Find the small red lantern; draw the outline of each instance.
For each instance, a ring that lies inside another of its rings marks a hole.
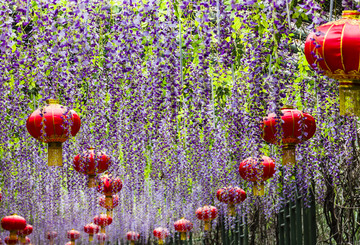
[[[154,236],[158,238],[158,244],[160,245],[164,244],[164,239],[165,239],[169,236],[169,232],[167,228],[157,227],[159,228],[154,229],[153,234]]]
[[[100,245],[104,245],[105,242],[108,237],[105,233],[99,233],[96,235],[98,242],[99,240]]]
[[[359,28],[360,22],[360,12],[352,10],[347,10],[342,12],[342,19],[326,23],[316,28],[316,31],[309,34],[306,40],[304,53],[309,64],[314,68],[316,67],[325,72],[325,75],[331,78],[339,80],[340,114],[343,115],[347,114],[360,116],[360,57],[360,48],[358,44],[360,40],[360,32]]]
[[[4,217],[1,221],[1,225],[3,229],[10,231],[10,239],[13,240],[16,238],[17,238],[17,231],[20,231],[25,229],[27,224],[26,225],[26,220],[22,217],[15,214],[12,214],[14,215]]]
[[[97,226],[97,225],[93,223],[90,223],[84,226],[84,232],[89,234],[89,241],[92,242],[93,240],[93,235],[99,232],[99,226]]]
[[[176,231],[180,232],[181,236],[181,240],[186,240],[186,232],[191,231],[193,227],[193,224],[188,220],[184,218],[182,218],[174,223],[174,227]]]
[[[0,190],[0,202],[2,199],[2,192]]]
[[[97,191],[105,195],[105,204],[110,207],[113,206],[113,195],[119,192],[122,188],[122,181],[118,178],[111,178],[108,174],[104,174],[106,175],[101,176],[97,184]]]
[[[206,206],[198,208],[195,213],[197,218],[204,221],[205,224],[204,229],[205,231],[209,231],[211,227],[211,220],[215,219],[217,217],[218,211],[216,207],[212,206],[207,206],[206,204]]]
[[[27,224],[25,228],[25,229],[18,231],[17,234],[20,238],[20,242],[22,243],[26,243],[26,236],[31,234],[33,230],[33,226],[32,226],[28,224]]]
[[[81,124],[80,117],[73,110],[69,110],[65,107],[59,104],[58,100],[50,99],[46,101],[48,105],[40,109],[38,109],[31,114],[27,120],[26,125],[27,129],[31,136],[38,140],[43,142],[48,143],[48,166],[62,166],[62,143],[68,139],[70,135],[75,136],[78,132],[80,128]]]
[[[316,130],[316,126],[314,118],[311,115],[298,110],[294,109],[290,106],[286,106],[281,109],[281,119],[282,123],[280,127],[282,130],[276,134],[278,126],[278,122],[280,121],[274,113],[269,114],[263,121],[262,126],[263,134],[261,135],[264,140],[269,143],[278,145],[282,146],[283,152],[283,158],[282,165],[295,164],[295,145],[301,143],[311,138],[314,134]]]
[[[109,156],[108,156],[103,152],[96,152],[95,153],[94,148],[89,148],[89,150],[84,152],[83,154],[80,154],[74,157],[73,163],[75,170],[81,173],[88,175],[88,188],[95,187],[95,175],[98,174],[105,172],[109,167],[111,163],[111,160]]]
[[[127,231],[126,237],[127,235],[127,240],[131,242],[130,243],[131,245],[135,245],[135,241],[138,241],[140,237],[140,234],[136,232],[132,231],[128,232]]]
[[[229,187],[225,187],[221,188],[218,190],[216,195],[218,200],[223,203],[228,204],[229,212],[230,215],[233,216],[235,215],[235,206],[233,205],[243,202],[246,198],[247,196],[245,191],[242,189],[238,187],[234,187],[230,186]]]
[[[264,156],[260,159],[253,158],[251,157],[246,159],[240,163],[239,170],[240,176],[245,180],[249,181],[254,182],[253,193],[255,196],[259,196],[264,195],[264,186],[263,182],[272,177],[275,172],[275,162],[270,158],[266,156]]]
[[[10,238],[10,236],[7,237],[6,236],[4,240],[5,244],[17,244],[18,242],[18,238],[17,237],[13,238]]]
[[[73,229],[67,232],[67,238],[71,240],[70,243],[73,245],[75,245],[75,240],[79,238],[80,238],[80,232],[74,229]]]
[[[49,231],[51,232],[47,232],[46,237],[49,241],[49,244],[52,245],[54,244],[54,240],[57,236],[58,235],[56,231]]]
[[[106,206],[105,200],[106,200],[105,196],[103,196],[99,198],[99,205],[102,207],[107,209],[107,213],[105,213],[109,216],[112,216],[112,210],[116,207],[118,206],[119,202],[119,196],[117,195],[113,195],[112,198],[112,204],[111,206],[107,205]]]
[[[105,227],[111,224],[113,220],[112,217],[105,214],[101,214],[94,217],[94,223],[99,226],[101,227],[100,233],[105,233]]]

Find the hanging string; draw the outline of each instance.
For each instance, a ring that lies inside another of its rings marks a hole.
[[[291,29],[291,25],[290,12],[288,1],[289,0],[284,1],[286,2],[286,8],[288,21],[289,29]]]
[[[329,17],[329,21],[332,21],[332,16],[333,8],[334,0],[331,0],[330,3],[330,10]]]
[[[29,1],[31,0],[27,0],[26,13],[26,22],[30,21],[29,20]]]

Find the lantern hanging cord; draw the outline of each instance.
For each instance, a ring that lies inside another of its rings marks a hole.
[[[334,0],[331,0],[330,3],[330,8],[329,17],[329,21],[332,21],[332,14],[333,10]]]
[[[290,14],[290,10],[288,0],[284,1],[286,2],[286,8],[288,21],[289,29],[291,29],[291,23]]]
[[[29,1],[31,0],[27,0],[26,11],[26,22],[30,21],[29,20]]]

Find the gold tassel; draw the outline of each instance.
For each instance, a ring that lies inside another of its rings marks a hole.
[[[18,236],[20,237],[20,242],[23,244],[27,243],[26,242],[26,236],[20,235],[22,236]]]
[[[58,142],[49,142],[48,145],[48,166],[62,166],[62,143]]]
[[[295,149],[295,145],[293,144],[286,144],[288,145],[283,145],[282,148],[283,149],[282,164],[283,166],[290,165],[295,165],[296,161],[296,157],[295,156],[296,152]]]
[[[107,209],[106,213],[107,215],[108,216],[113,217],[113,210],[111,209]]]
[[[105,228],[105,226],[101,226],[100,233],[106,233]]]
[[[16,230],[12,230],[11,229],[9,238],[12,240],[17,238],[17,231]]]
[[[259,184],[256,182],[255,181],[253,188],[253,195],[256,196],[263,196],[264,194],[264,184],[262,182]]]
[[[185,241],[186,239],[186,232],[181,232],[181,240]]]
[[[92,242],[93,240],[93,234],[89,234],[89,242]]]
[[[135,242],[133,241],[131,241],[130,245],[135,245]]]
[[[353,81],[349,80],[344,80],[340,81],[339,89],[340,109],[340,115],[360,116],[360,81],[356,80]]]
[[[208,220],[206,221],[205,221],[204,225],[204,229],[205,231],[209,231],[211,226],[211,222],[212,221]]]
[[[236,212],[235,214],[235,208],[234,204],[229,204],[228,207],[228,212],[230,216],[235,216]]]
[[[105,199],[105,204],[110,207],[114,206],[113,205],[113,197],[111,196],[106,196]]]
[[[87,181],[88,188],[91,188],[96,187],[95,182],[95,175],[88,175],[88,183]]]
[[[159,238],[158,244],[161,245],[163,245],[164,244],[163,239]]]

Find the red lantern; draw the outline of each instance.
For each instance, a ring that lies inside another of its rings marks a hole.
[[[22,217],[15,214],[12,214],[14,215],[4,217],[1,221],[1,225],[3,229],[10,231],[10,239],[13,240],[16,238],[17,238],[17,231],[20,231],[25,229],[26,227],[26,220]]]
[[[13,238],[12,239],[9,235],[7,238],[6,236],[4,240],[5,244],[17,244],[18,242],[18,238],[17,237]]]
[[[66,141],[70,136],[70,135],[75,136],[79,130],[81,123],[80,118],[73,110],[69,110],[65,107],[59,104],[58,100],[51,99],[47,100],[48,105],[40,109],[38,109],[31,114],[27,120],[26,125],[28,131],[34,138],[43,142],[48,143],[48,166],[62,166],[62,143]]]
[[[309,64],[314,68],[316,67],[324,72],[326,76],[340,81],[339,91],[340,103],[340,115],[350,114],[359,116],[360,114],[360,55],[360,48],[358,44],[360,40],[360,32],[359,28],[360,22],[360,12],[351,10],[347,10],[342,12],[342,19],[324,24],[316,28],[316,32],[310,33],[306,40],[304,53]]]
[[[122,181],[118,178],[111,178],[109,175],[105,174],[106,175],[101,176],[97,184],[97,191],[105,195],[105,204],[110,207],[113,206],[113,195],[119,192],[122,188]]]
[[[74,229],[73,229],[67,232],[67,238],[71,240],[70,243],[70,244],[75,245],[75,240],[79,238],[80,236],[80,232]]]
[[[298,110],[294,109],[290,106],[287,106],[281,109],[281,131],[277,133],[278,123],[280,121],[274,113],[269,114],[268,117],[264,118],[262,125],[263,132],[262,137],[266,142],[282,146],[283,152],[283,158],[282,165],[295,164],[295,145],[301,143],[311,138],[314,134],[316,130],[316,126],[314,118],[311,115]]]
[[[102,207],[107,209],[107,213],[105,213],[109,216],[112,216],[112,210],[116,207],[118,206],[119,202],[119,196],[117,195],[113,195],[112,198],[112,205],[110,206],[111,205],[106,205],[105,200],[106,200],[105,196],[100,197],[99,200],[99,205]]]
[[[230,187],[225,187],[221,188],[218,190],[216,195],[218,200],[223,203],[228,204],[229,212],[230,215],[233,216],[235,215],[235,206],[233,205],[243,202],[246,198],[246,192],[240,188],[239,187],[235,187],[229,186]]]
[[[176,231],[180,232],[181,236],[181,240],[186,240],[186,232],[191,231],[193,227],[193,224],[188,220],[184,218],[182,218],[174,223],[174,227]]]
[[[20,238],[20,242],[25,244],[26,242],[26,236],[31,234],[33,230],[33,226],[32,226],[28,224],[27,224],[25,228],[25,229],[22,230],[17,232],[17,234]]]
[[[49,241],[49,244],[52,245],[54,244],[54,240],[57,236],[57,232],[53,231],[49,232],[47,232],[46,237]]]
[[[127,235],[127,240],[131,242],[130,244],[133,245],[135,244],[135,241],[138,241],[140,237],[140,234],[136,232],[132,231],[128,232],[127,231],[126,237]]]
[[[2,199],[2,193],[0,191],[0,202]]]
[[[99,226],[101,227],[100,233],[105,233],[105,227],[111,224],[113,220],[112,217],[105,214],[101,214],[94,217],[94,223]]]
[[[93,240],[93,235],[99,232],[99,226],[97,226],[97,225],[93,223],[90,223],[84,226],[84,232],[89,234],[89,241],[92,242]]]
[[[108,156],[103,152],[94,152],[94,148],[89,148],[89,150],[84,152],[83,154],[80,154],[74,157],[73,163],[75,170],[81,173],[88,175],[88,187],[95,187],[95,175],[98,174],[105,172],[109,167],[111,163],[111,160],[109,156]]]
[[[159,228],[154,229],[153,234],[153,235],[159,239],[158,242],[159,245],[165,244],[164,243],[164,239],[169,236],[169,232],[167,228],[157,227]]]
[[[206,206],[198,208],[195,213],[197,218],[204,221],[205,225],[204,230],[206,231],[210,230],[211,226],[211,220],[215,219],[217,217],[218,211],[216,207],[212,206],[207,206],[206,204]]]
[[[99,241],[100,245],[104,245],[105,242],[107,238],[107,235],[104,233],[99,233],[95,236],[97,236],[97,240]]]
[[[260,160],[252,157],[246,159],[240,163],[239,170],[240,176],[245,180],[249,181],[254,182],[253,193],[253,194],[257,196],[264,195],[264,186],[263,182],[272,177],[275,172],[275,162],[270,158],[266,156],[263,156]]]

